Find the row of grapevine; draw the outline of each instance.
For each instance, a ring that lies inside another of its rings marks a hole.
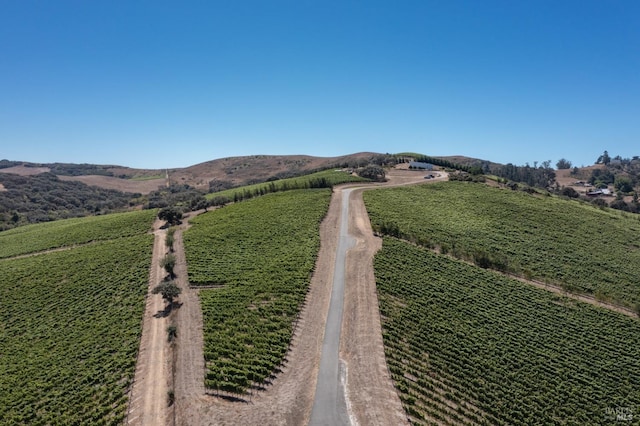
[[[192,227],[184,233],[185,246],[190,284],[196,286],[216,285],[221,288],[203,288],[200,292],[204,321],[204,352],[207,368],[205,383],[209,390],[241,394],[269,383],[271,377],[285,361],[298,314],[303,304],[319,247],[319,225],[327,210],[331,193],[328,189],[293,191],[273,194],[228,206],[199,216],[192,221]]]
[[[6,231],[0,232],[0,259],[62,247],[67,247],[95,241],[101,241],[144,233],[150,230],[150,224],[157,213],[156,209],[123,213],[116,213],[107,215],[69,219],[23,226]]]
[[[339,184],[351,182],[369,182],[369,180],[340,170],[327,170],[298,177],[282,179],[252,185],[248,185],[208,194],[207,198],[211,200],[217,200],[217,204],[225,204],[232,201],[235,202],[250,199],[257,196],[261,196],[270,193],[301,189],[322,188],[329,188]]]
[[[613,211],[605,211],[575,202],[463,182],[445,182],[429,185],[368,191],[364,195],[373,228],[381,233],[399,237],[472,261],[481,266],[505,271],[563,286],[568,290],[591,294],[598,298],[630,307],[640,306],[640,287],[638,283],[636,269],[640,262],[640,221],[638,217]]]
[[[134,373],[151,256],[153,237],[145,234],[152,222],[144,215],[147,225],[141,232],[134,221],[130,223],[131,228],[119,232],[142,235],[124,237],[62,251],[22,258],[0,260],[0,298],[2,305],[0,314],[0,425],[25,425],[120,424],[126,415],[127,393]],[[114,224],[123,217],[114,215]]]
[[[377,254],[374,262],[381,312],[386,356],[391,374],[406,410],[414,424],[477,424],[500,425],[564,424],[568,425],[611,424],[616,420],[610,416],[617,409],[632,409],[640,404],[640,322],[625,316],[558,296],[531,286],[392,238],[385,238],[382,250]]]

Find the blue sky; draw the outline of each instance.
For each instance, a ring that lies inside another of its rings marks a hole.
[[[514,164],[567,158],[577,165],[591,165],[604,150],[625,157],[640,155],[640,1],[512,1],[305,1],[88,1],[0,0],[0,158],[29,161],[116,164],[147,168],[180,167],[227,156],[262,154],[300,154],[331,156],[363,151],[386,152],[416,151],[430,155],[463,155]]]

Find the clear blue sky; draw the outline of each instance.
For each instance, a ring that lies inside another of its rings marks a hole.
[[[81,162],[153,168],[180,167],[227,156],[259,154],[302,154],[332,156],[362,151],[387,152],[415,151],[431,155],[464,155],[514,164],[567,158],[577,165],[592,164],[606,148],[610,155],[640,156],[640,0],[410,1],[275,1],[90,1],[0,0],[0,158],[38,162]]]

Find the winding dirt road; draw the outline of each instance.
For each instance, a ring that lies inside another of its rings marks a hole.
[[[176,405],[176,425],[259,425],[263,426],[278,425],[302,425],[307,424],[311,411],[322,344],[323,331],[329,304],[339,223],[340,196],[333,197],[326,218],[321,225],[321,247],[305,304],[283,370],[266,390],[253,395],[248,402],[230,401],[205,394],[203,385],[204,371],[202,333],[202,318],[196,289],[184,289],[180,297],[183,304],[177,312],[178,330],[177,358],[178,362],[175,375]],[[177,266],[185,265],[182,246],[176,244]],[[179,268],[176,274],[186,277]],[[176,232],[176,242],[181,239]]]

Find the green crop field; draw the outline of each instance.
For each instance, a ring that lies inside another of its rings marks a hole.
[[[295,321],[305,297],[319,247],[319,225],[328,208],[331,192],[327,189],[313,189],[276,193],[235,204],[201,215],[191,221],[193,225],[184,235],[190,285],[219,285],[220,288],[200,290],[200,296],[204,318],[205,357],[207,368],[206,386],[210,389],[242,394],[254,385],[264,384],[282,363],[290,342]]]
[[[68,219],[18,227],[10,230],[0,232],[0,259],[62,247],[65,247],[144,233],[150,230],[153,219],[157,213],[155,209],[133,212],[121,213],[81,218]]]
[[[591,294],[597,298],[632,307],[640,305],[640,282],[637,275],[637,268],[640,263],[640,217],[611,210],[602,210],[577,202],[489,187],[484,185],[458,182],[445,182],[427,185],[371,191],[365,192],[364,197],[374,229],[429,247],[438,247],[450,254],[498,269],[562,286],[568,290]]]
[[[212,199],[219,197],[226,198],[233,201],[239,198],[247,199],[259,195],[296,189],[301,189],[317,187],[328,187],[344,183],[353,182],[370,182],[369,180],[348,173],[340,170],[327,170],[307,175],[251,185],[231,189],[208,194],[205,198]]]
[[[386,357],[391,374],[404,406],[414,424],[456,424],[517,425],[549,424],[582,425],[616,424],[616,413],[633,413],[634,421],[621,424],[638,424],[636,416],[640,401],[640,320],[574,301],[500,275],[408,243],[387,237],[374,262],[382,322]]]
[[[42,235],[45,242],[39,248],[45,248],[97,239],[115,238],[93,244],[23,258],[0,260],[0,408],[0,425],[82,425],[121,424],[125,416],[128,389],[134,373],[151,257],[153,236],[144,234],[151,226],[150,212],[136,216],[116,215],[20,228],[2,234],[3,242],[12,241],[7,234],[28,243],[12,253],[36,250],[38,235]],[[60,232],[60,242],[56,244],[56,232]],[[119,235],[133,235],[115,239]],[[10,247],[18,247],[17,243],[11,243]]]

